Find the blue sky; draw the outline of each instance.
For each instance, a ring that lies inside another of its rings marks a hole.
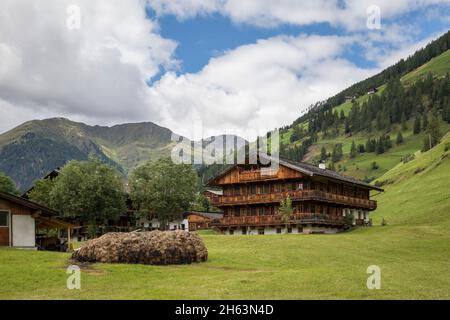
[[[220,55],[227,51],[246,44],[253,43],[260,39],[264,39],[280,35],[296,36],[300,34],[327,35],[347,35],[352,33],[340,26],[332,26],[328,23],[316,23],[304,26],[285,24],[274,27],[262,27],[245,24],[235,24],[229,18],[217,13],[207,15],[203,15],[193,18],[182,20],[173,15],[164,15],[158,19],[161,29],[161,36],[175,40],[178,44],[175,55],[182,63],[179,73],[194,73],[200,71],[208,62],[210,58]],[[441,19],[445,17],[450,17],[450,6],[432,5],[425,11],[420,8],[405,13],[394,18],[387,19],[381,22],[387,25],[394,23],[409,26],[414,26],[414,31],[405,30],[414,41],[418,41],[440,33],[450,26],[449,20]],[[359,67],[364,68],[372,68],[376,66],[376,62],[366,59],[357,43],[348,49],[343,56]],[[388,48],[395,48],[397,43],[379,43]],[[148,9],[147,13],[150,18],[156,18],[154,10]],[[438,13],[440,19],[435,19],[433,15]]]

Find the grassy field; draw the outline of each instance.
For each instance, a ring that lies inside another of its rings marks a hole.
[[[406,164],[400,164],[379,179],[387,181],[396,179],[396,183],[386,185],[386,192],[378,196],[379,208],[373,215],[375,225],[370,228],[361,228],[351,232],[329,235],[222,236],[209,232],[200,233],[209,250],[209,259],[206,263],[178,266],[156,266],[95,264],[82,267],[81,290],[66,290],[66,268],[70,263],[69,254],[0,249],[0,299],[338,299],[450,299],[450,151],[446,148],[450,143],[449,134],[439,146],[429,152],[417,155],[416,159]],[[381,267],[381,290],[368,290],[366,286],[367,277],[366,270],[371,264]],[[379,225],[382,217],[388,222],[387,226]]]

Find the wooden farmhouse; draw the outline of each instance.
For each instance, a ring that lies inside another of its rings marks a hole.
[[[235,165],[230,168],[208,182],[207,187],[222,189],[222,196],[216,192],[206,194],[210,199],[212,205],[221,209],[225,216],[213,225],[226,234],[273,234],[286,232],[291,233],[336,233],[345,227],[345,215],[352,215],[354,225],[368,225],[372,222],[369,217],[369,212],[377,209],[377,202],[369,198],[372,190],[382,192],[382,189],[324,168],[320,168],[313,165],[281,159],[270,158],[271,162],[277,164],[277,170],[272,170],[259,163],[255,164]],[[279,214],[280,201],[285,199],[291,197],[293,213],[288,217]]]
[[[58,216],[58,212],[20,197],[0,192],[0,247],[3,246],[25,248],[37,248],[37,230],[54,229],[63,230],[67,232],[68,242],[70,242],[71,225],[56,218]]]

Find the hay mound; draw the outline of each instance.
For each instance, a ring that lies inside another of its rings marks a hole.
[[[206,261],[208,256],[207,250],[201,238],[194,234],[183,231],[169,231],[165,232],[157,231],[149,232],[115,233],[106,234],[96,239],[88,241],[86,245],[73,253],[72,258],[78,261],[83,262],[123,263],[159,265],[180,264],[189,264],[195,262],[199,262]]]

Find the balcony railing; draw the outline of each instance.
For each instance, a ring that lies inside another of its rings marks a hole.
[[[313,200],[334,203],[359,207],[375,210],[377,206],[377,201],[335,194],[317,190],[297,190],[299,191],[278,192],[274,193],[260,194],[234,195],[230,196],[214,196],[210,197],[211,203],[214,206],[240,205],[266,203],[277,203],[284,199],[289,195],[293,201],[298,201]]]
[[[344,225],[344,218],[340,216],[333,216],[322,214],[303,213],[299,214],[292,214],[287,221],[283,216],[279,215],[248,216],[235,217],[233,216],[226,216],[219,220],[211,224],[211,226],[220,227],[247,226],[272,226],[290,224],[313,224],[333,226],[340,226]]]
[[[239,180],[242,181],[252,181],[265,180],[277,178],[277,170],[273,171],[269,170],[271,169],[266,169],[263,173],[261,170],[247,171],[243,171],[239,172]]]

